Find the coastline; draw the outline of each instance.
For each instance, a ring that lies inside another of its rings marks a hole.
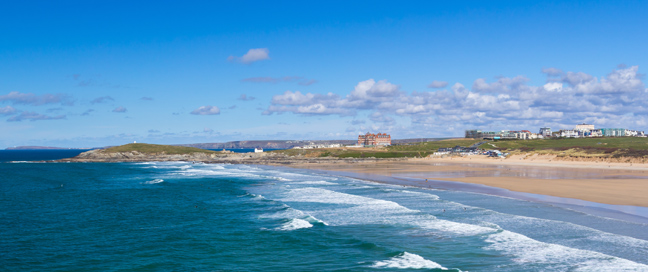
[[[390,179],[388,183],[426,188],[465,191],[544,202],[583,207],[598,207],[638,216],[648,219],[648,199],[644,197],[648,191],[648,164],[633,161],[615,162],[598,159],[583,160],[579,158],[532,154],[512,155],[505,159],[480,156],[408,159],[402,158],[391,159],[363,158],[343,158],[278,154],[276,153],[207,153],[196,152],[184,154],[167,154],[163,152],[145,153],[134,150],[107,152],[92,150],[73,158],[59,160],[54,162],[134,162],[157,161],[179,161],[213,163],[266,165],[308,169],[379,182],[384,178]]]
[[[648,191],[648,165],[614,165],[580,162],[575,165],[558,161],[540,163],[532,161],[487,159],[487,161],[447,159],[419,159],[404,161],[376,162],[360,162],[351,164],[325,163],[312,164],[308,163],[281,165],[293,168],[308,169],[325,173],[399,185],[446,190],[454,190],[481,193],[560,205],[578,210],[592,212],[602,216],[627,220],[648,224],[648,199],[644,197]],[[629,216],[614,215],[620,212]]]

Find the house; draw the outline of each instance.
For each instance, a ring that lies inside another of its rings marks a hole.
[[[602,128],[601,130],[603,138],[604,137],[622,137],[626,136],[626,129],[616,128]]]
[[[358,145],[373,146],[377,146],[381,145],[384,146],[391,145],[391,136],[385,133],[381,133],[373,134],[368,132],[364,135],[359,135],[358,138]]]
[[[546,137],[550,137],[552,136],[552,132],[550,127],[542,127],[544,128],[540,128],[539,133],[539,135],[541,135],[546,138]]]
[[[560,135],[559,137],[568,138],[578,138],[582,135],[579,134],[579,131],[573,130],[561,130],[559,131]]]

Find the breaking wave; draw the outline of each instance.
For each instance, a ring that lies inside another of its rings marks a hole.
[[[411,269],[435,269],[448,270],[448,269],[435,262],[425,259],[418,255],[407,252],[405,252],[384,261],[378,261],[373,264],[372,267],[377,268],[388,268]]]
[[[288,222],[277,228],[276,229],[276,230],[280,230],[287,231],[305,228],[310,228],[314,226],[311,223],[307,221],[302,219],[301,219],[296,218],[292,219]]]
[[[145,181],[147,182],[142,182],[142,184],[155,184],[164,182],[164,180],[162,179],[153,179],[155,180]]]

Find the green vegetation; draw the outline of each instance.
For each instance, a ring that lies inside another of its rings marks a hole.
[[[103,150],[103,152],[113,153],[116,152],[129,152],[136,151],[142,153],[153,154],[157,153],[174,154],[172,155],[179,154],[206,153],[217,153],[216,151],[212,151],[208,150],[191,147],[177,146],[161,145],[138,143],[133,143],[120,146],[112,147]]]
[[[413,143],[405,145],[395,145],[387,147],[389,150],[398,152],[403,151],[429,151],[436,152],[440,148],[445,148],[459,146],[470,146],[479,142],[482,140],[467,139],[461,138],[463,139],[453,139],[437,141],[417,143]]]
[[[324,149],[294,149],[271,151],[272,152],[280,153],[292,156],[301,155],[307,157],[326,157],[349,158],[404,158],[427,157],[435,152],[440,148],[459,146],[469,146],[479,142],[479,140],[467,139],[451,139],[445,140],[428,142],[414,143],[403,145],[395,145],[387,147],[363,148],[346,148]]]
[[[515,153],[528,153],[526,152],[548,154],[569,155],[585,157],[644,157],[648,156],[648,138],[630,137],[611,137],[609,138],[560,138],[540,140],[501,140],[487,143],[480,146],[480,148],[488,150],[495,149]]]

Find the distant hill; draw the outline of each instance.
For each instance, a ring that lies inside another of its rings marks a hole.
[[[206,149],[228,149],[251,148],[278,149],[289,149],[298,146],[304,146],[313,144],[316,145],[339,144],[346,145],[352,145],[357,143],[357,140],[260,140],[256,141],[236,141],[221,143],[207,143],[185,144],[179,145]],[[432,141],[436,141],[449,138],[416,138],[412,139],[396,139],[392,140],[392,144],[403,144]]]
[[[133,143],[120,146],[111,147],[103,150],[97,150],[103,153],[135,152],[134,151],[146,154],[162,153],[169,154],[181,154],[204,153],[217,153],[214,151],[206,150],[198,148],[193,147],[179,146],[161,145],[138,143]]]
[[[4,150],[68,150],[75,149],[73,150],[80,149],[96,149],[94,148],[70,148],[58,147],[38,146],[18,146],[14,147],[9,147]]]
[[[358,142],[355,140],[254,140],[252,141],[234,141],[222,143],[206,143],[184,144],[178,144],[173,146],[178,146],[193,147],[203,149],[251,149],[255,148],[272,149],[289,149],[297,146],[316,145],[338,144],[347,145],[352,145]],[[20,150],[69,149],[101,149],[110,148],[110,146],[103,147],[83,148],[70,148],[58,147],[36,146],[19,146],[6,148],[6,150]],[[412,143],[436,141],[450,138],[414,138],[412,139],[392,139],[392,145],[410,144]]]
[[[288,149],[297,146],[302,146],[312,144],[343,144],[348,145],[353,144],[357,141],[347,140],[319,140],[315,141],[299,140],[261,140],[257,141],[235,141],[223,143],[208,143],[186,144],[180,146],[186,146],[207,149],[230,149],[251,148],[278,149]]]

